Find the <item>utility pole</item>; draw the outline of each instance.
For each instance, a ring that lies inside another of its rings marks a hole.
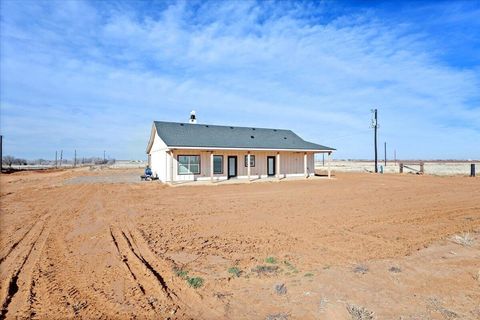
[[[394,158],[395,166],[397,164],[396,157],[396,149],[394,149]]]
[[[77,160],[76,155],[76,148],[74,151],[74,167],[76,167]]]
[[[105,151],[104,149],[103,156],[103,162],[105,165],[105,158],[106,160]]]
[[[379,126],[378,127],[377,114],[377,109],[372,109],[373,116],[372,121],[372,128],[374,128],[374,142],[375,160],[375,173],[378,173],[378,159],[377,140],[377,130]]]
[[[384,142],[384,164],[386,168],[387,165],[387,144],[388,143]]]
[[[57,155],[57,151],[55,151],[55,168],[57,168],[57,162],[58,156]]]
[[[60,167],[62,167],[63,155],[63,150],[61,150],[60,155]]]

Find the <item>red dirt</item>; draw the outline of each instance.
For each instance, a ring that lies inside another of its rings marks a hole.
[[[349,319],[347,305],[354,304],[374,311],[378,318],[435,319],[453,318],[476,319],[480,318],[480,280],[480,247],[477,233],[480,229],[480,182],[477,178],[354,174],[339,174],[332,180],[292,181],[214,186],[169,187],[156,183],[70,184],[72,177],[126,175],[130,170],[104,170],[99,172],[68,170],[41,173],[24,172],[1,176],[0,296],[2,307],[1,318],[109,318],[236,319],[240,318],[263,319],[275,315],[292,319]],[[447,240],[452,235],[470,231],[477,239],[472,247],[464,247]],[[189,277],[203,277],[204,285],[197,289],[192,288],[174,270],[187,270]],[[251,271],[258,266],[279,267],[274,274],[264,274]],[[274,284],[285,283],[287,294],[275,294]],[[369,268],[364,274],[352,272],[357,263]],[[238,278],[226,271],[234,266],[243,271]],[[275,257],[276,264],[265,263],[266,257]],[[401,269],[397,273],[388,271],[393,265]]]

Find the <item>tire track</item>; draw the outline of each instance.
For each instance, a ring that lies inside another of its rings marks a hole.
[[[137,277],[133,271],[129,263],[128,262],[128,258],[124,255],[121,252],[117,241],[114,235],[113,236],[113,231],[111,227],[110,228],[110,234],[118,253],[119,259],[124,263],[137,286],[145,297],[146,295],[146,291],[142,284],[139,281]],[[151,306],[152,310],[155,310],[155,306],[151,300],[147,300],[148,304]]]
[[[0,264],[2,263],[18,245],[19,243],[23,241],[33,228],[38,222],[39,221],[35,221],[31,226],[23,235],[20,239],[13,244],[8,251],[4,256],[0,258]]]
[[[171,297],[170,291],[164,279],[158,271],[152,267],[152,265],[142,256],[140,252],[138,254],[136,251],[133,247],[132,243],[125,233],[124,231],[121,231],[122,234],[127,243],[129,248],[134,255],[153,275],[157,280],[169,299],[173,299]],[[138,246],[137,249],[138,251]]]
[[[0,264],[2,264],[9,256],[18,246],[30,233],[34,227],[40,223],[43,219],[43,221],[45,225],[45,221],[49,218],[49,214],[45,214],[35,221],[21,237],[20,239],[15,242],[4,256],[0,258]]]
[[[42,235],[45,229],[45,224],[44,224],[37,238],[33,242],[30,247],[21,264],[17,270],[13,274],[8,283],[7,291],[7,295],[4,300],[2,304],[2,308],[0,314],[0,320],[5,319],[8,312],[8,308],[12,300],[19,290],[18,281],[19,277],[33,250],[38,241]]]
[[[65,238],[71,223],[75,223],[75,219],[84,213],[82,210],[92,196],[92,191],[84,187],[76,190],[73,197],[69,199],[75,209],[69,210],[62,205],[62,201],[58,202],[56,222],[52,225],[53,229],[49,236],[45,252],[42,258],[39,270],[32,282],[30,294],[30,314],[40,318],[53,318],[76,317],[91,319],[107,319],[105,307],[98,308],[97,304],[102,304],[99,298],[91,288],[82,287],[82,283],[71,272],[71,268],[79,263],[73,251],[71,251]]]

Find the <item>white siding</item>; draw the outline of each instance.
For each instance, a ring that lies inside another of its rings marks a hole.
[[[180,181],[205,180],[210,179],[210,170],[211,152],[203,150],[173,150],[173,181]],[[304,173],[304,152],[282,152],[280,154],[280,173],[281,177],[297,175],[301,177]],[[239,151],[235,150],[229,151],[222,150],[216,151],[214,149],[213,154],[223,156],[223,174],[213,174],[215,180],[227,178],[227,166],[228,156],[237,156],[237,174],[239,178],[246,178],[248,175],[248,169],[245,165],[245,156],[249,153],[246,151]],[[252,151],[250,156],[255,156],[255,166],[251,168],[251,178],[260,178],[267,176],[267,156],[276,156],[278,152],[272,151]],[[178,162],[177,160],[179,155],[200,155],[200,174],[178,174]],[[311,152],[307,152],[307,170],[310,175],[314,173],[314,154]]]
[[[152,171],[153,175],[158,177],[162,181],[167,181],[167,145],[160,139],[155,132],[154,140],[149,154],[150,158],[150,164]]]

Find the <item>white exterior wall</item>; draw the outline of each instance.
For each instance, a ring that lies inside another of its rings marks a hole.
[[[155,132],[154,140],[149,154],[150,158],[150,166],[152,170],[153,176],[157,176],[161,181],[166,181],[168,176],[167,168],[167,163],[168,157],[167,150],[168,152],[167,146],[158,136]]]
[[[211,167],[211,154],[223,156],[223,174],[213,174],[214,180],[220,180],[227,179],[228,175],[228,156],[237,156],[237,178],[248,178],[248,168],[245,164],[245,157],[249,152],[246,150],[197,150],[193,149],[185,150],[178,149],[170,150],[164,142],[158,135],[154,127],[150,141],[151,147],[148,152],[149,164],[154,176],[158,177],[162,182],[181,181],[206,180],[211,179],[210,171]],[[304,169],[304,158],[305,152],[283,151],[250,151],[250,155],[255,157],[255,166],[250,167],[250,179],[267,177],[267,157],[271,156],[275,157],[276,167],[276,173],[279,172],[280,177],[297,176],[302,176],[305,174]],[[200,155],[200,174],[178,174],[178,164],[177,157],[180,155]],[[310,176],[315,174],[314,161],[314,152],[306,152],[307,156],[307,172]],[[280,163],[276,162],[280,154]]]
[[[203,150],[173,150],[173,181],[180,181],[207,180],[211,178],[210,171],[211,152]],[[304,176],[304,152],[288,152],[280,151],[280,177],[295,176]],[[248,178],[248,169],[245,165],[245,157],[248,153],[247,151],[227,150],[220,150],[218,151],[213,151],[213,155],[219,155],[223,156],[223,174],[213,174],[215,180],[227,179],[228,162],[228,156],[237,156],[237,178]],[[255,166],[250,168],[250,176],[252,179],[257,178],[263,178],[267,176],[267,156],[275,156],[276,160],[277,151],[250,151],[251,156],[255,156]],[[180,155],[200,155],[200,174],[178,174],[178,163],[177,158]],[[307,152],[307,171],[309,175],[314,175],[314,156],[313,152]]]

